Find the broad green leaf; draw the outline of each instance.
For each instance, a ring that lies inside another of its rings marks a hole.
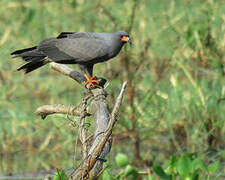
[[[170,180],[173,178],[171,176],[166,174],[162,168],[163,167],[157,165],[153,167],[154,172],[163,180]]]
[[[132,173],[135,169],[130,165],[127,165],[125,169],[125,175],[127,176]]]
[[[130,165],[127,165],[125,169],[125,176],[131,176],[136,179],[138,176],[138,172],[135,168]]]
[[[208,170],[210,173],[214,173],[218,170],[220,162],[219,164],[219,161],[215,161],[215,162],[211,164],[208,166]]]
[[[104,180],[113,180],[113,179],[110,174],[108,169],[104,171],[102,178]]]
[[[191,165],[191,161],[189,157],[185,155],[183,155],[183,157],[182,155],[178,161],[177,166],[177,170],[180,175],[185,178],[189,177],[189,175],[191,172],[191,167],[192,169]]]
[[[191,163],[191,172],[193,173],[196,169],[200,168],[200,170],[202,166],[202,162],[201,158],[198,158],[194,159]]]
[[[151,175],[149,175],[148,178],[148,180],[155,180],[155,178]]]
[[[198,170],[195,170],[193,174],[192,173],[192,178],[190,179],[194,180],[198,180],[199,178],[199,174]]]
[[[126,166],[127,164],[128,166],[129,160],[128,162],[128,157],[124,154],[121,153],[117,154],[116,158],[115,158],[117,166],[120,168],[122,168]]]

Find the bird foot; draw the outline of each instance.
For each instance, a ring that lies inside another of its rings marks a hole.
[[[88,89],[89,88],[90,89],[94,89],[96,86],[96,84],[99,85],[99,81],[95,80],[96,76],[92,76],[91,78],[86,74],[84,74],[85,77],[87,81],[85,82],[84,86],[87,88],[88,83],[89,85]]]

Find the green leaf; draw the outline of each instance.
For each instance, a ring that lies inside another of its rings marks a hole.
[[[119,153],[118,153],[115,159],[116,161],[117,166],[120,168],[122,168],[126,166],[127,164],[128,166],[129,160],[128,162],[128,158],[125,154]]]
[[[171,166],[174,167],[175,167],[177,161],[177,157],[173,155],[171,158],[170,163]]]
[[[220,162],[219,164],[219,161],[217,161],[213,163],[208,166],[208,170],[210,173],[214,173],[218,170]]]
[[[191,165],[191,161],[189,157],[185,155],[183,155],[183,157],[182,155],[178,161],[177,166],[177,170],[180,175],[185,178],[189,177],[192,169]]]
[[[64,171],[59,171],[61,172],[56,172],[53,178],[53,180],[68,180],[68,176],[67,175]]]
[[[110,174],[108,169],[106,169],[103,174],[102,179],[105,180],[113,180],[112,176]]]
[[[131,175],[134,169],[131,165],[127,165],[125,170],[125,174],[127,177],[130,173]]]
[[[171,174],[171,175],[176,173],[176,169],[177,157],[173,155],[170,159],[168,163],[167,167],[165,171],[167,174]]]
[[[148,178],[148,180],[155,180],[155,178],[151,175],[149,175]]]
[[[163,167],[157,165],[153,167],[154,172],[163,180],[170,180],[173,178],[171,176],[166,174],[162,168]]]
[[[135,179],[139,176],[138,172],[135,168],[130,165],[127,165],[125,169],[125,176],[131,176]]]
[[[191,170],[192,168],[191,172],[193,173],[196,169],[200,169],[202,166],[202,162],[201,158],[198,158],[194,159],[191,163]]]
[[[190,179],[194,180],[198,180],[199,179],[199,175],[198,170],[195,170],[193,174],[192,173],[192,178]]]

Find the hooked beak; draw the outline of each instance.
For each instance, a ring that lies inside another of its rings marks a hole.
[[[127,43],[127,41],[130,45],[131,47],[132,45],[132,43],[129,37],[127,36],[122,36],[121,41],[125,43]]]
[[[121,41],[125,43],[130,42],[130,41],[129,37],[125,36],[122,36],[121,39]]]

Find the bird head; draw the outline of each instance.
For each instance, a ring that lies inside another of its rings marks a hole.
[[[120,31],[116,32],[116,33],[122,43],[127,43],[128,41],[131,45],[130,37],[129,39],[129,34],[127,32],[121,31]]]

